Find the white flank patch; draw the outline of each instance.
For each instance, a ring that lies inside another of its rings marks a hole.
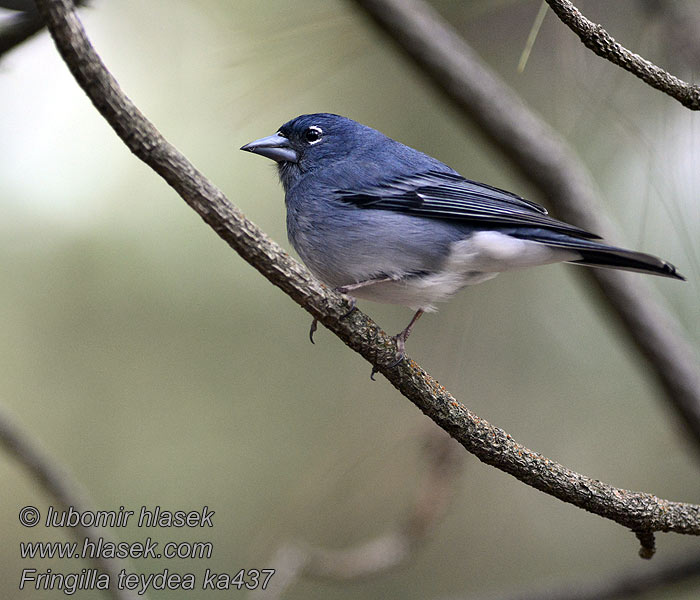
[[[458,291],[467,286],[478,284],[495,277],[501,272],[553,263],[575,260],[581,258],[579,252],[550,247],[542,243],[519,239],[494,231],[489,232],[478,232],[468,238],[452,244],[451,251],[440,271],[422,276],[417,276],[391,281],[378,282],[349,292],[354,296],[379,302],[406,305],[414,310],[421,309],[428,311],[435,310],[435,303],[447,300]]]
[[[548,246],[542,243],[519,239],[510,236],[496,231],[484,231],[476,233],[467,239],[455,242],[445,268],[450,271],[497,273],[523,268],[573,260],[581,258],[578,252]]]

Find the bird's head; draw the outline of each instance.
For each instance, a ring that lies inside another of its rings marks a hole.
[[[351,155],[355,156],[378,141],[387,138],[379,132],[345,117],[327,113],[318,113],[299,116],[282,125],[275,134],[246,144],[240,149],[267,157],[277,162],[280,177],[286,190],[302,176],[308,172],[335,164]]]

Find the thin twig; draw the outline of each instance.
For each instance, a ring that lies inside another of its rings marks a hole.
[[[547,12],[547,3],[543,0],[536,16],[527,39],[518,64],[517,69],[517,73],[523,73],[535,42],[540,30]]]
[[[251,598],[263,598],[270,600],[282,597],[286,590],[302,577],[339,581],[353,581],[379,575],[405,564],[424,541],[436,523],[444,516],[454,491],[454,485],[460,469],[463,453],[454,441],[441,430],[431,427],[426,436],[424,448],[429,461],[425,468],[425,477],[418,485],[417,498],[405,522],[394,530],[386,532],[370,540],[349,548],[337,550],[310,546],[305,543],[285,544],[277,550],[269,564],[276,569],[275,577],[266,590],[251,594]]]
[[[423,480],[417,485],[417,497],[409,514],[396,530],[381,535],[373,540],[348,549],[336,550],[308,548],[309,557],[302,574],[313,578],[339,580],[353,580],[370,577],[402,565],[412,556],[414,550],[423,543],[433,527],[445,514],[453,495],[455,481],[460,472],[462,453],[455,442],[442,431],[432,428],[426,436],[424,449],[428,459]]]
[[[564,24],[576,33],[585,46],[592,50],[596,54],[623,68],[651,86],[667,94],[691,110],[700,110],[700,87],[686,82],[671,74],[637,54],[630,51],[617,42],[603,27],[590,21],[568,0],[545,0]]]
[[[598,207],[600,203],[590,176],[563,138],[524,104],[511,88],[488,68],[465,41],[438,13],[422,0],[354,0],[422,70],[439,90],[509,158],[522,175],[539,189],[562,219],[614,241],[620,237]],[[605,269],[581,269],[581,273],[594,281],[631,340],[648,361],[652,372],[666,392],[666,399],[684,426],[689,438],[700,455],[700,361],[694,349],[684,337],[678,324],[659,303],[642,277],[624,272]]]
[[[81,514],[92,510],[87,494],[80,483],[73,478],[69,472],[36,443],[31,440],[30,436],[19,427],[5,410],[0,409],[0,445],[24,467],[38,484],[66,510],[70,507]],[[118,588],[116,584],[121,569],[130,570],[128,563],[116,558],[110,559],[99,555],[91,560],[98,570],[108,574],[110,579],[110,587],[104,591],[116,600],[136,600],[144,597],[136,592]],[[75,529],[76,539],[82,542],[85,537],[96,543],[100,537],[108,543],[116,543],[108,530],[95,526],[85,527],[79,524]]]
[[[408,399],[482,461],[512,475],[529,485],[564,501],[614,521],[634,531],[670,531],[700,536],[700,506],[662,500],[650,494],[619,489],[576,473],[518,444],[505,432],[481,419],[455,400],[453,396],[409,358],[395,367],[395,346],[393,340],[358,309],[348,315],[348,305],[344,297],[326,288],[251,222],[175,148],[167,142],[121,90],[89,42],[69,0],[37,0],[59,52],[76,79],[98,110],[133,153],[158,172],[216,233],[272,283],[281,289],[351,348],[368,360]]]

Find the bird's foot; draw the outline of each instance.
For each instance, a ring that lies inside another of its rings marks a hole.
[[[395,341],[397,350],[397,357],[395,361],[388,365],[388,368],[393,368],[398,366],[405,358],[405,344],[416,322],[422,315],[424,311],[420,308],[415,314],[406,328],[392,338]],[[377,366],[373,366],[370,378],[374,381],[374,376],[379,370]]]
[[[345,286],[341,286],[334,289],[337,292],[348,296],[350,304],[350,307],[347,312],[343,314],[340,318],[342,319],[346,318],[356,310],[356,305],[357,301],[355,297],[349,295],[348,293],[349,289]]]
[[[392,337],[396,344],[397,350],[395,361],[390,364],[388,368],[393,368],[398,366],[405,358],[405,343],[408,336],[405,330],[400,333]]]
[[[342,319],[346,318],[349,316],[357,309],[356,304],[356,298],[349,296],[350,304],[350,308],[339,318]],[[315,344],[314,335],[317,330],[318,326],[318,319],[314,318],[310,327],[309,334],[309,339],[312,344]],[[341,286],[340,288],[335,288],[335,291],[345,294],[347,293]]]
[[[405,343],[407,336],[404,331],[392,337],[396,344],[397,349],[396,358],[393,362],[386,366],[389,368],[396,368],[405,358]],[[375,382],[375,376],[379,371],[378,366],[374,365],[371,372],[370,379]]]

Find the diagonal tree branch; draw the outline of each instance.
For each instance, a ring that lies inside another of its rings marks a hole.
[[[92,510],[91,505],[83,488],[62,466],[37,444],[19,427],[5,410],[0,409],[0,445],[21,464],[37,483],[46,491],[65,509],[72,507],[80,513]],[[121,570],[130,567],[126,561],[116,558],[109,558],[99,555],[91,561],[97,569],[109,575],[110,585],[106,593],[116,600],[135,600],[146,597],[134,591],[118,588],[116,584]],[[101,527],[77,525],[74,531],[75,538],[82,542],[82,538],[88,538],[96,544],[99,537],[110,543],[116,544],[109,531]]]
[[[686,107],[692,110],[700,110],[700,87],[686,82],[660,68],[646,59],[628,50],[616,41],[601,25],[593,23],[582,14],[570,0],[546,0],[547,3],[563,23],[576,33],[584,45],[600,56],[628,71],[654,88],[660,90],[678,101]]]
[[[219,236],[271,282],[282,290],[350,347],[372,363],[407,398],[481,460],[552,496],[616,522],[636,532],[670,531],[700,536],[700,506],[664,500],[646,493],[623,490],[576,473],[517,443],[504,431],[481,419],[455,400],[451,394],[409,358],[396,367],[392,367],[395,355],[394,343],[374,322],[358,310],[347,316],[347,301],[315,280],[306,269],[290,257],[249,220],[175,148],[167,142],[121,90],[89,42],[70,0],[36,0],[58,49],[79,84],[98,110],[133,153],[158,172]]]
[[[508,157],[521,174],[541,191],[561,218],[611,240],[619,238],[612,226],[596,208],[600,203],[594,191],[596,185],[564,139],[522,102],[512,89],[489,69],[463,39],[438,13],[422,0],[354,0],[415,63],[438,89]],[[684,425],[689,438],[700,452],[700,361],[694,349],[685,339],[678,324],[656,300],[643,278],[625,272],[602,269],[584,269],[581,273],[593,280],[615,314],[629,338],[647,359],[654,374],[666,393],[667,400]]]

